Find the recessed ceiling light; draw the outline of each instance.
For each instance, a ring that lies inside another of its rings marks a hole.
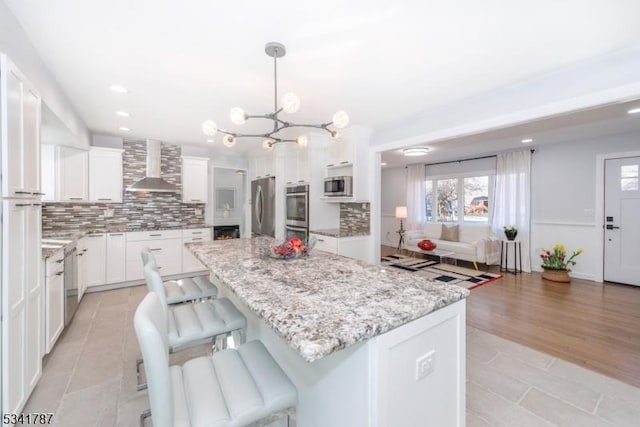
[[[380,164],[381,166],[385,166],[388,164],[385,162],[381,162]]]
[[[118,129],[125,132],[129,132],[130,130],[130,128],[126,127],[121,127]]]
[[[628,110],[628,114],[635,114],[640,113],[640,108],[633,108],[635,109]]]
[[[129,92],[126,88],[120,85],[112,85],[111,87],[110,85],[110,90],[114,92],[119,93],[125,94]]]
[[[206,142],[208,143],[212,143],[216,141],[213,139],[207,139]]]
[[[129,113],[125,111],[118,111],[115,113],[117,116],[124,117],[130,117],[130,113]]]
[[[407,156],[420,156],[428,154],[429,149],[426,147],[414,147],[410,148],[407,148],[403,150],[402,150],[404,155]]]
[[[530,143],[534,140],[530,138],[525,138],[527,139],[522,139],[521,142],[527,144],[525,143]]]

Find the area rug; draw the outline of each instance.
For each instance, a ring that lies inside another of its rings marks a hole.
[[[422,259],[400,255],[389,255],[381,258],[381,265],[387,266],[414,273],[442,283],[454,284],[469,290],[486,284],[501,278],[502,275],[461,267],[454,265],[438,263],[437,261]]]

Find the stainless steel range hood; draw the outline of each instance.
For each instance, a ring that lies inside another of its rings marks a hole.
[[[143,191],[146,192],[179,192],[175,184],[168,183],[160,177],[161,167],[161,142],[154,140],[147,140],[146,169],[146,177],[135,183],[126,189],[126,191],[131,192]]]

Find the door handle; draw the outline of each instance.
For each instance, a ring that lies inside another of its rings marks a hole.
[[[620,229],[620,227],[612,225],[613,224],[607,224],[606,227],[607,230]]]

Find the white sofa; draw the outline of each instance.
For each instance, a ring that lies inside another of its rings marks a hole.
[[[421,251],[417,244],[423,240],[430,240],[437,245],[436,249],[450,251],[454,252],[453,258],[469,261],[475,264],[478,262],[486,262],[485,246],[486,242],[490,240],[491,232],[491,227],[487,224],[459,224],[459,230],[458,241],[441,240],[441,236],[443,224],[430,222],[425,224],[423,230],[409,230],[405,232],[406,244],[406,249],[419,252]]]

